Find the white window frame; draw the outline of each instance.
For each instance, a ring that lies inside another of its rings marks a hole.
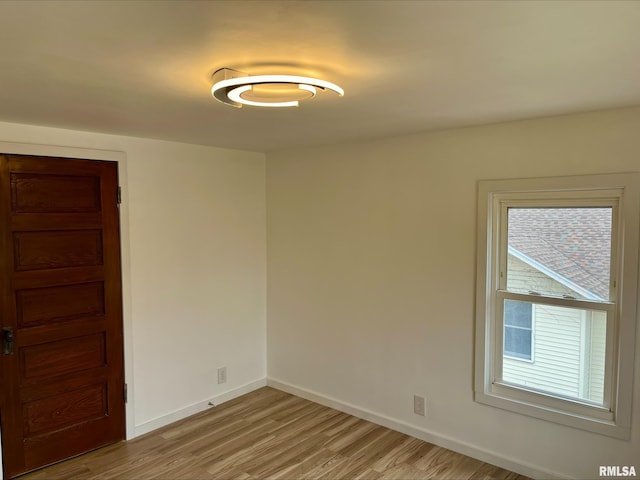
[[[638,259],[640,220],[640,173],[480,181],[478,186],[477,271],[476,294],[476,341],[474,394],[477,402],[534,417],[622,439],[630,439],[637,313]],[[501,287],[501,267],[505,271],[507,254],[505,204],[512,206],[544,207],[573,206],[613,206],[610,301],[604,302],[512,293]],[[505,298],[547,304],[608,311],[605,362],[604,404],[600,405],[525,388],[502,382],[503,324],[501,303]]]

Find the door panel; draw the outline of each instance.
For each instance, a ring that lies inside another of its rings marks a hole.
[[[5,475],[9,478],[125,438],[122,313],[119,224],[117,201],[117,164],[112,162],[62,159],[0,154],[0,323],[14,331],[13,353],[0,355],[0,414]]]
[[[63,375],[102,366],[106,364],[105,340],[103,332],[95,334],[61,340],[20,348],[21,377],[25,384],[34,379],[52,376]]]
[[[12,211],[23,213],[39,213],[95,212],[100,212],[100,186],[99,177],[91,176],[72,176],[14,173],[10,175],[12,199]]]
[[[104,282],[91,282],[64,286],[16,290],[17,310],[17,322],[19,327],[24,328],[73,320],[85,317],[101,317],[105,316],[104,287]]]
[[[106,387],[104,383],[84,387],[78,390],[67,392],[40,400],[25,403],[24,412],[24,430],[27,435],[32,436],[39,433],[58,430],[65,427],[94,419],[99,419],[107,414]]]
[[[66,231],[18,232],[13,235],[15,267],[16,271],[72,267],[80,266],[99,265],[103,264],[102,253],[102,230],[68,230]]]

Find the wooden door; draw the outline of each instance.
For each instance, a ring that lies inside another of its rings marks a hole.
[[[115,162],[79,160],[0,154],[0,325],[3,329],[3,351],[0,357],[0,413],[4,475],[8,478],[123,439],[125,435],[122,311],[117,166]]]

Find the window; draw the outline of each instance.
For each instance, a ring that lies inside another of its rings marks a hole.
[[[523,302],[511,300],[505,300],[504,305],[504,356],[512,358],[531,361],[533,348],[532,320],[533,316],[533,304],[528,302]]]
[[[640,209],[640,174],[625,174],[516,180],[482,181],[479,185],[475,399],[479,402],[548,420],[621,438],[629,438],[636,320],[638,237]]]

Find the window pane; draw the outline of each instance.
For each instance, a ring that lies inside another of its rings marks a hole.
[[[516,326],[531,329],[532,313],[532,303],[510,300],[505,300],[504,305],[504,322],[505,326]]]
[[[507,232],[508,238],[507,273],[507,290],[518,292],[535,292],[543,295],[558,296],[566,295],[580,299],[603,301],[609,301],[612,212],[612,208],[587,207],[583,208],[509,208]]]
[[[531,360],[532,356],[532,303],[510,300],[504,300],[504,355],[510,357],[525,360]]]
[[[509,354],[511,348],[522,354],[525,352],[526,334],[531,335],[531,330],[520,327],[505,326],[505,335],[503,365],[503,380],[513,384],[557,395],[593,402],[601,405],[603,401],[606,330],[606,312],[539,304],[535,304],[532,310],[535,333],[530,344],[534,354],[531,362],[522,362],[517,355]]]
[[[505,326],[504,335],[504,355],[508,357],[512,357],[531,360],[531,330],[508,327]]]

